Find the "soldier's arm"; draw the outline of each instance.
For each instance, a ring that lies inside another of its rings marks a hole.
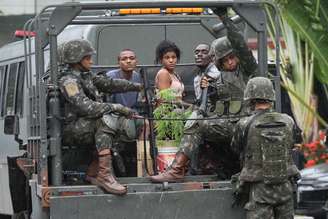
[[[225,26],[227,30],[227,37],[231,43],[231,45],[235,53],[239,59],[240,60],[240,64],[244,71],[247,76],[256,75],[257,75],[258,67],[257,63],[254,57],[248,47],[243,36],[240,32],[239,30],[230,18],[226,16],[222,20],[222,22]]]
[[[96,118],[101,117],[105,113],[110,112],[114,112],[127,116],[133,115],[134,111],[130,109],[119,104],[104,103],[91,100],[91,99],[86,96],[81,86],[76,78],[68,77],[63,77],[60,81],[60,89],[66,101],[68,101],[74,108],[78,114],[91,118]]]
[[[99,117],[104,113],[109,110],[109,108],[108,104],[94,101],[87,97],[84,92],[77,78],[72,77],[68,76],[64,76],[64,77],[60,79],[60,89],[66,101],[70,103],[77,113],[84,116],[93,117]]]
[[[130,91],[141,91],[143,87],[142,84],[138,83],[134,83],[123,79],[115,79],[109,78],[103,75],[97,75],[93,77],[93,81],[94,85],[98,88],[98,90],[104,93],[118,93]]]
[[[233,137],[231,143],[231,148],[234,153],[238,154],[242,153],[243,150],[242,145],[242,131],[241,127],[240,122],[238,122],[235,127],[233,133]]]
[[[233,132],[233,138],[231,143],[231,147],[234,152],[241,155],[244,151],[246,144],[245,140],[248,140],[244,137],[246,129],[253,116],[247,116],[249,117],[245,117],[239,120],[235,126]]]

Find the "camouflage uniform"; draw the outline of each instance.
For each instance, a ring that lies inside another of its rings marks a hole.
[[[217,157],[212,155],[217,153],[213,152],[214,148],[205,146],[203,147],[199,147],[193,150],[191,157],[188,157],[191,159],[190,164],[188,168],[189,173],[193,175],[206,174],[215,174],[217,165],[219,166],[218,162]],[[219,78],[221,73],[214,64],[215,63],[210,62],[205,68],[200,68],[198,73],[194,80],[194,87],[196,99],[196,104],[201,106],[203,91],[200,86],[202,78],[205,76],[215,80]],[[207,94],[215,92],[214,88],[210,87],[207,92]],[[207,104],[206,108],[210,108],[211,102],[208,98],[207,100]],[[207,55],[210,56],[210,54]]]
[[[171,166],[171,169],[160,175],[152,176],[151,179],[154,182],[175,182],[183,179],[186,164],[191,158],[193,154],[204,141],[214,142],[226,156],[232,156],[227,159],[223,155],[222,158],[227,160],[225,163],[230,167],[226,168],[223,167],[223,171],[228,171],[226,178],[230,177],[231,174],[236,173],[239,169],[239,163],[233,156],[231,152],[230,145],[232,137],[232,132],[235,125],[239,120],[236,116],[245,114],[245,109],[242,107],[243,103],[243,92],[245,88],[245,84],[250,76],[257,74],[257,63],[251,52],[248,48],[242,35],[229,17],[227,17],[222,21],[227,30],[227,37],[218,38],[212,43],[210,53],[214,54],[216,67],[221,71],[220,77],[215,84],[217,91],[215,95],[210,96],[211,104],[205,117],[200,112],[194,111],[188,119],[204,119],[208,118],[208,120],[188,120],[185,125],[184,130],[184,134],[181,141],[179,150],[176,155],[176,157]],[[220,63],[224,57],[233,52],[238,57],[239,63],[235,71],[222,71]],[[216,118],[219,116],[230,116],[233,118]]]
[[[217,94],[211,97],[211,107],[209,107],[209,112],[207,113],[209,120],[189,120],[186,124],[183,137],[179,149],[189,157],[190,157],[193,151],[202,143],[203,139],[211,142],[215,142],[221,146],[230,145],[234,125],[238,120],[238,118],[226,119],[222,118],[216,119],[212,119],[222,115],[240,115],[244,113],[244,109],[242,107],[243,90],[245,89],[245,83],[252,74],[256,74],[257,68],[257,64],[251,52],[248,48],[243,37],[233,23],[230,18],[225,18],[223,22],[227,29],[227,38],[223,37],[216,40],[212,43],[211,51],[215,56],[220,52],[220,57],[216,57],[217,60],[232,52],[239,58],[240,63],[235,72],[222,71],[219,78],[214,86],[217,88]],[[231,43],[230,50],[228,49],[224,54],[220,51],[215,52],[222,42]],[[191,118],[203,118],[195,112],[191,116]]]
[[[293,163],[291,153],[294,141],[293,137],[293,133],[295,126],[293,119],[285,114],[274,112],[270,109],[256,110],[251,116],[241,119],[236,125],[232,142],[232,148],[235,152],[240,154],[243,168],[239,176],[239,183],[244,189],[248,189],[248,200],[244,207],[247,213],[247,219],[260,219],[264,218],[273,219],[293,219],[293,186],[290,180],[299,174],[297,168]],[[250,80],[245,92],[245,100],[259,99],[263,100],[274,101],[274,94],[273,87],[269,79],[257,77]],[[260,89],[263,94],[258,94]],[[269,91],[267,88],[269,83]],[[257,85],[262,83],[262,86]]]
[[[60,69],[59,84],[64,103],[65,121],[63,129],[63,143],[69,145],[95,145],[98,153],[93,159],[86,174],[86,180],[101,187],[106,191],[115,194],[122,195],[126,193],[127,189],[116,181],[112,167],[112,152],[110,149],[113,144],[113,140],[114,136],[118,135],[120,130],[124,131],[124,124],[128,124],[128,120],[124,117],[115,116],[114,113],[125,116],[129,116],[133,114],[132,110],[119,104],[103,103],[100,92],[106,93],[130,91],[140,91],[142,87],[140,84],[118,79],[112,79],[108,78],[104,75],[93,75],[90,71],[92,62],[90,56],[96,52],[87,40],[72,40],[64,44],[63,54],[64,58],[63,60],[66,65]]]
[[[133,91],[140,90],[141,85],[118,79],[112,79],[99,75],[95,76],[90,72],[79,72],[67,66],[63,70],[62,68],[59,84],[60,88],[65,100],[65,122],[63,136],[64,144],[71,145],[75,144],[80,145],[96,145],[98,151],[99,149],[111,147],[113,142],[113,135],[117,134],[118,130],[113,127],[108,127],[102,118],[103,114],[114,113],[118,111],[124,110],[124,107],[118,104],[103,103],[101,94],[99,96],[99,91],[106,93]],[[118,127],[125,123],[125,117],[117,117]],[[126,109],[127,113],[130,110]]]

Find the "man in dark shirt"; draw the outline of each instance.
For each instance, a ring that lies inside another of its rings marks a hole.
[[[114,70],[109,71],[106,73],[107,77],[114,79],[124,79],[129,81],[132,83],[141,83],[142,81],[140,74],[136,71],[137,59],[136,55],[134,51],[130,49],[123,49],[119,54],[117,58],[119,66],[119,68]],[[130,92],[118,93],[114,93],[108,98],[108,102],[117,103],[130,108],[137,110],[138,97],[141,93],[137,91],[132,91]],[[129,120],[129,122],[131,129],[130,131],[138,135],[137,147],[143,147],[143,139],[149,135],[148,130],[148,121],[142,120]],[[127,148],[131,148],[131,146],[135,143],[135,139],[125,139],[125,141],[119,142],[120,147],[114,148],[117,152],[116,155],[120,154],[125,158]],[[122,163],[118,169],[121,176],[127,175],[125,165]]]
[[[139,74],[135,71],[137,63],[137,59],[134,51],[133,51],[129,49],[125,49],[120,52],[120,53],[118,57],[118,63],[120,67],[119,69],[112,70],[106,73],[106,74],[109,78],[118,79],[123,79],[127,80],[131,82],[141,83],[141,78]],[[110,102],[123,104],[121,105],[131,108],[135,108],[136,103],[138,98],[139,92],[133,91],[132,92],[118,93],[112,94],[110,100]]]

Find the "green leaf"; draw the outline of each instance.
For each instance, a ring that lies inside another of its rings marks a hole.
[[[176,142],[180,142],[183,133],[184,123],[183,121],[175,120],[174,119],[183,119],[192,113],[189,111],[185,111],[179,108],[174,102],[176,98],[172,89],[166,89],[161,91],[156,95],[162,100],[167,101],[167,103],[161,103],[153,112],[155,120],[156,138],[159,140],[166,140],[168,139],[173,140]],[[160,120],[162,119],[172,119],[174,120]]]
[[[328,123],[315,111],[315,107],[313,104],[313,74],[317,73],[318,76],[321,71],[317,63],[319,59],[315,59],[313,51],[308,40],[304,36],[304,29],[300,34],[299,29],[295,29],[295,23],[299,25],[302,22],[295,22],[293,27],[289,25],[289,20],[292,15],[284,13],[281,13],[282,15],[279,20],[282,34],[286,45],[286,50],[280,52],[281,64],[281,77],[283,82],[283,86],[288,92],[291,102],[291,106],[295,120],[304,133],[305,141],[309,140],[312,135],[312,127],[315,116],[324,127]],[[308,16],[308,21],[318,21],[318,19],[312,19],[317,16],[318,9],[320,4],[316,4],[311,12]],[[272,22],[273,24],[273,18],[269,12],[268,14],[269,22],[268,29],[270,37],[273,38],[274,32]],[[309,23],[309,28],[312,28],[313,23]],[[285,12],[286,8],[281,9]],[[320,1],[314,0],[318,3]],[[316,30],[312,30],[313,33]]]
[[[313,19],[317,16],[311,12],[315,12],[315,10],[309,10],[309,5],[306,6],[304,5],[305,1],[295,0],[290,0],[285,6],[282,10],[283,17],[287,20],[288,24],[306,41],[308,42],[314,54],[315,58],[318,62],[320,67],[320,71],[314,72],[315,76],[323,83],[328,84],[328,31],[327,27],[328,19],[327,12],[328,14],[328,1],[324,0],[318,1],[312,1],[312,5],[319,3],[319,9],[320,23],[316,23]]]

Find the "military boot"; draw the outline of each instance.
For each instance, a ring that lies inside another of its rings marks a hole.
[[[152,176],[150,178],[151,181],[156,183],[167,182],[178,182],[183,181],[185,173],[186,165],[189,160],[189,158],[182,152],[178,152],[170,168],[169,168],[164,172],[158,175]]]
[[[106,149],[99,152],[99,159],[98,172],[96,178],[94,178],[91,182],[91,183],[101,187],[103,189],[107,192],[113,194],[122,195],[126,194],[127,190],[126,187],[125,187],[117,182],[113,173],[112,164],[111,166],[112,161],[112,157],[111,153],[109,149]]]
[[[88,167],[87,171],[86,172],[86,176],[85,180],[91,183],[95,178],[97,175],[99,167],[99,163],[98,156],[94,158]]]

